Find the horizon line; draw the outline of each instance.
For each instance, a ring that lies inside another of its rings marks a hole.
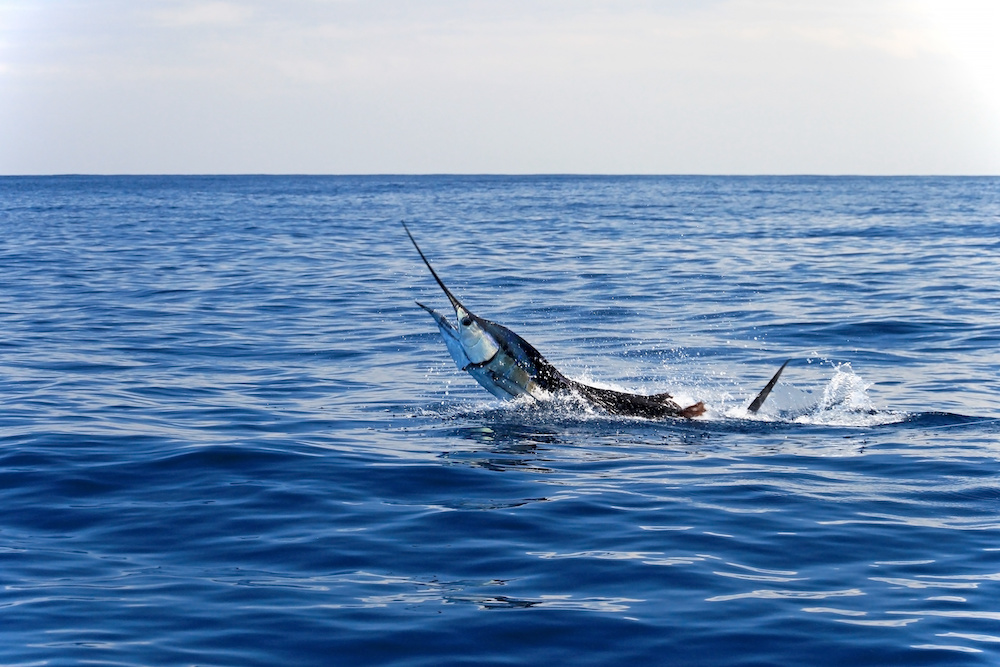
[[[436,177],[471,178],[645,178],[688,177],[717,178],[993,178],[1000,177],[1000,173],[967,173],[963,174],[941,173],[899,173],[893,174],[871,173],[819,173],[815,172],[785,173],[731,173],[665,172],[659,173],[569,172],[349,172],[190,172],[63,172],[53,173],[0,174],[0,178],[99,178],[130,177],[148,178],[161,177],[260,177],[371,178],[388,177],[431,178]]]

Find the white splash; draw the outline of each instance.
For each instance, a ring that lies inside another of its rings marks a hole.
[[[666,383],[679,405],[688,405],[702,399],[708,407],[706,414],[694,421],[723,422],[733,420],[864,428],[903,421],[908,417],[907,413],[876,408],[869,391],[873,385],[855,372],[849,363],[824,362],[820,365],[833,372],[831,376],[819,378],[813,373],[812,382],[783,377],[759,413],[748,413],[747,406],[752,395],[736,382],[729,382],[724,385],[703,384],[685,376]],[[578,421],[647,421],[642,419],[609,415],[573,395],[559,395],[540,403],[528,397],[505,402],[484,398],[473,403],[461,402],[446,411],[451,417],[473,414],[506,413],[515,414],[521,419],[549,420],[553,417]],[[635,387],[596,381],[587,371],[573,379],[596,386],[624,392],[651,393],[648,386]]]
[[[849,363],[835,365],[833,375],[823,388],[822,397],[817,404],[805,413],[796,416],[792,421],[796,423],[822,425],[863,427],[898,422],[906,418],[907,414],[876,409],[869,392],[872,385],[856,374]]]

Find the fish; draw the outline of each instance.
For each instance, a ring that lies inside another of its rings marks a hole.
[[[447,287],[421,249],[404,221],[403,228],[422,260],[454,309],[458,325],[452,323],[445,315],[417,301],[418,306],[428,312],[435,321],[448,351],[459,369],[469,373],[479,384],[495,397],[508,400],[525,396],[538,401],[546,401],[560,396],[576,398],[613,415],[651,419],[677,418],[692,419],[706,413],[706,406],[702,400],[684,408],[668,393],[646,395],[624,392],[592,386],[567,377],[550,363],[533,345],[507,327],[472,313]],[[786,361],[747,409],[755,413],[767,398],[788,362]]]

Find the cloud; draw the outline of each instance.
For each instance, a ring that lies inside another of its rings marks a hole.
[[[997,37],[1000,26],[1000,5],[991,0],[925,0],[917,5],[923,13],[926,23],[943,45],[947,52],[959,62],[958,74],[969,79],[992,107],[998,118],[1000,118],[1000,42]]]
[[[230,26],[242,24],[249,20],[254,12],[252,7],[225,2],[209,2],[205,3],[190,3],[154,10],[150,13],[160,25],[172,28],[187,28],[195,26]]]
[[[955,0],[973,13],[953,31],[934,13],[952,6],[879,0],[807,3],[784,0],[716,0],[712,2],[515,0],[502,3],[450,0],[314,0],[205,2],[95,0],[62,4],[58,12],[20,4],[21,29],[0,29],[0,43],[7,43],[0,71],[11,104],[0,110],[0,170],[388,172],[503,171],[778,173],[942,173],[1000,171],[1000,129],[989,93],[1000,79],[988,64],[992,31],[971,0]],[[969,52],[969,29],[982,38]]]

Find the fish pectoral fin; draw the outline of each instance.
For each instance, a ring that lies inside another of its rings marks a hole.
[[[756,413],[761,407],[771,392],[785,368],[789,364],[791,360],[786,360],[766,385],[750,404],[747,409],[749,413]]]
[[[461,369],[468,372],[472,368],[478,369],[485,368],[498,357],[499,351],[492,356],[490,358],[480,362],[469,362],[466,366]]]

